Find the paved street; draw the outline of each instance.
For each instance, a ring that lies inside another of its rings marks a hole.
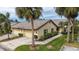
[[[79,51],[79,48],[77,48],[69,46],[63,46],[65,47],[61,50],[64,51]]]
[[[6,51],[2,48],[0,48],[0,51]]]
[[[9,48],[2,45],[0,45],[0,51],[11,51]]]

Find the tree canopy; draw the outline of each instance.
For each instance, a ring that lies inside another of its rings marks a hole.
[[[17,7],[16,10],[16,14],[17,14],[19,18],[24,18],[29,19],[30,18],[34,19],[38,19],[41,14],[42,8],[40,7]]]
[[[57,14],[61,16],[65,16],[67,18],[76,18],[78,16],[79,8],[75,7],[56,7],[56,10],[55,10]]]

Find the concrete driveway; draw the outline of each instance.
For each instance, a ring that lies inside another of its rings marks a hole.
[[[28,44],[30,43],[31,45],[32,40],[25,37],[21,37],[21,38],[16,39],[5,42],[1,42],[0,45],[2,47],[9,50],[13,50],[17,47],[21,45]]]
[[[0,36],[0,40],[3,40],[8,38],[8,33],[7,35],[6,33],[5,35]],[[17,35],[11,34],[9,36],[12,37]]]
[[[13,50],[17,47],[23,45],[27,45],[32,44],[32,40],[25,37],[20,37],[22,38],[19,38],[12,40],[4,42],[0,42],[0,46],[6,50],[11,51],[9,50]],[[59,35],[55,36],[44,41],[39,42],[41,41],[35,41],[35,44],[46,44],[51,41],[61,36],[62,35]]]

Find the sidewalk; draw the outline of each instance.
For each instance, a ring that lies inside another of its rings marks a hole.
[[[62,50],[60,51],[79,51],[79,48],[77,48],[69,46],[64,46]]]
[[[62,34],[58,34],[60,35],[57,35],[53,37],[41,42],[37,41],[36,40],[35,44],[46,44],[52,41],[53,40],[54,40],[59,37],[63,35]]]

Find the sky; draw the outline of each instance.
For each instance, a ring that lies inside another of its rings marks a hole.
[[[55,12],[55,9],[52,7],[43,7],[42,16],[39,18],[46,19],[61,19],[60,15],[59,17]],[[25,19],[23,20],[18,18],[15,11],[15,7],[0,7],[0,13],[4,13],[5,14],[7,12],[11,13],[10,14],[10,19],[14,19],[13,20],[17,19],[19,21],[25,21]],[[65,17],[62,18],[63,20],[64,18]],[[77,18],[79,18],[78,16]]]

